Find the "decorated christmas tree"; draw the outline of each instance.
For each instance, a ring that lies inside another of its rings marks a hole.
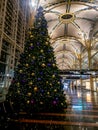
[[[24,111],[28,113],[39,112],[56,112],[63,111],[66,106],[66,100],[63,91],[62,83],[61,82],[61,78],[59,74],[59,69],[57,68],[56,61],[54,54],[53,49],[50,44],[50,39],[48,35],[47,22],[44,16],[43,9],[42,7],[38,7],[37,13],[35,17],[35,21],[33,27],[29,30],[28,37],[25,44],[24,51],[20,56],[19,62],[16,68],[15,69],[14,78],[9,88],[9,89],[6,100],[8,102],[12,105],[13,110],[16,112]]]

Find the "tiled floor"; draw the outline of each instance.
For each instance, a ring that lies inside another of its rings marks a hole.
[[[5,124],[6,128],[4,129],[10,128],[8,129],[13,129],[14,127],[14,130],[18,129],[19,130],[98,130],[98,94],[97,92],[93,92],[84,90],[68,90],[67,93],[71,100],[71,105],[70,103],[67,109],[65,109],[65,113],[40,113],[36,115],[30,115],[29,117],[24,113],[18,120],[14,118],[14,122],[13,119],[11,120],[10,125],[9,123],[7,127]],[[24,117],[25,114],[25,119]]]

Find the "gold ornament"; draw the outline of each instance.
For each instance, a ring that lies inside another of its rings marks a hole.
[[[30,38],[33,38],[33,35],[30,35]]]
[[[48,84],[48,81],[45,82]]]
[[[47,60],[50,62],[51,62],[51,59]]]
[[[43,103],[44,102],[40,102],[41,106]]]
[[[42,53],[45,51],[41,50],[39,51]]]
[[[46,42],[46,45],[48,45],[48,42]]]
[[[51,92],[47,92],[48,96],[50,93]]]
[[[29,92],[28,91],[27,95],[30,96],[33,94]]]
[[[45,67],[46,65],[44,63],[40,66]]]
[[[28,100],[27,103],[28,104],[31,102]]]
[[[26,64],[26,68],[27,67],[30,65]]]
[[[36,87],[34,87],[34,91],[37,91],[39,89]]]
[[[35,56],[34,56],[31,58],[35,60]]]
[[[18,88],[20,85],[19,81],[17,84]]]
[[[54,92],[57,92],[57,89],[54,89]]]
[[[29,85],[32,85],[34,83],[31,81],[30,80]]]
[[[62,106],[65,104],[61,103]]]
[[[53,68],[54,67],[57,65],[53,64]]]
[[[55,78],[55,75],[52,75],[52,78]]]
[[[34,44],[32,43],[29,45],[32,46]]]
[[[60,84],[59,80],[58,83],[59,84]]]
[[[19,94],[20,92],[18,89],[17,93]]]
[[[36,74],[34,73],[30,74],[33,76]]]
[[[50,85],[51,86],[52,86],[51,82]]]
[[[47,38],[48,42],[50,39],[51,38]]]
[[[21,73],[24,71],[20,70],[18,71]]]

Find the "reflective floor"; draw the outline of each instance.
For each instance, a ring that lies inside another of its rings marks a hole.
[[[25,113],[21,113],[21,115],[17,120],[17,117],[15,121],[15,118],[10,121],[9,124],[5,124],[5,128],[2,129],[12,129],[17,130],[15,129],[22,130],[98,130],[98,93],[96,92],[89,91],[78,89],[79,90],[73,89],[75,90],[67,90],[67,94],[69,99],[69,104],[67,109],[65,109],[65,113],[40,113],[36,115],[35,114],[27,116]]]

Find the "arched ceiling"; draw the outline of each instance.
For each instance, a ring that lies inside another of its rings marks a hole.
[[[92,62],[91,66],[95,64],[92,64],[94,63],[98,65],[98,0],[38,0],[37,2],[38,6],[43,6],[46,20],[47,20],[48,24],[48,28],[49,34],[51,38],[51,45],[52,45],[54,49],[54,53],[56,58],[57,64],[60,70],[73,69],[80,69],[80,62],[82,58],[82,62],[81,65],[82,69],[87,69],[88,67],[89,62]],[[91,51],[91,55],[89,57],[90,59],[88,60],[88,53],[89,47]]]

